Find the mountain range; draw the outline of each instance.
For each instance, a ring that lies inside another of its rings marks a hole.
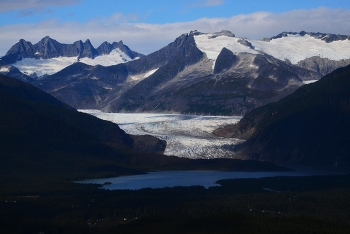
[[[126,46],[121,43],[104,43],[95,50],[88,40],[84,43],[80,41],[70,45],[61,44],[47,36],[35,45],[23,40],[14,45],[2,59],[1,72],[31,83],[73,107],[83,109],[98,109],[110,112],[166,112],[208,114],[243,115],[257,107],[281,99],[306,83],[314,82],[324,75],[339,67],[350,64],[349,36],[318,33],[296,32],[284,32],[274,37],[257,40],[238,38],[229,31],[224,30],[217,33],[203,33],[196,31],[181,35],[168,45],[146,56],[133,52]],[[109,56],[117,50],[122,51],[127,60],[112,59],[105,56],[109,52]],[[51,67],[61,63],[63,70],[57,71]],[[61,62],[67,59],[74,59],[67,67]],[[30,77],[22,73],[23,69],[32,72]],[[107,60],[115,65],[105,66]],[[34,74],[42,74],[39,78]]]
[[[129,61],[144,56],[144,55],[131,50],[128,46],[124,45],[122,41],[110,43],[108,42],[103,42],[96,50],[88,39],[85,42],[77,41],[72,44],[62,44],[46,35],[42,40],[35,44],[34,44],[21,38],[15,45],[13,45],[9,50],[1,59],[3,63],[12,64],[21,70],[25,74],[34,78],[40,77],[52,74],[76,62],[83,61],[88,64],[94,65],[99,64],[107,66]]]
[[[292,94],[275,103],[271,103],[255,109],[243,117],[237,124],[218,129],[214,132],[219,136],[246,139],[246,141],[235,148],[235,158],[250,159],[273,162],[279,164],[297,164],[327,166],[346,167],[350,167],[350,146],[348,142],[350,135],[350,65],[340,68],[325,76],[317,82],[305,85],[301,87]]]

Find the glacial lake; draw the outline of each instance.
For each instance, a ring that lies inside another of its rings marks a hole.
[[[232,179],[257,178],[283,176],[306,176],[321,175],[340,174],[335,172],[313,169],[307,169],[303,170],[288,171],[276,172],[234,172],[212,171],[170,171],[150,172],[146,174],[139,175],[125,176],[110,178],[94,179],[79,181],[75,181],[76,183],[95,184],[101,184],[103,189],[114,190],[125,190],[123,189],[136,190],[146,188],[160,188],[182,186],[202,186],[206,187],[219,186],[216,182],[223,179]],[[109,183],[104,185],[107,181]]]

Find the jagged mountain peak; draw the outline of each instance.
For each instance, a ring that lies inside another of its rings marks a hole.
[[[76,41],[72,44],[64,44],[57,41],[49,36],[44,36],[38,43],[34,44],[24,39],[20,39],[17,43],[10,48],[6,55],[14,54],[18,54],[20,58],[36,58],[45,59],[59,57],[78,57],[82,58],[84,57],[93,58],[100,55],[99,51],[94,48],[90,40],[91,39],[86,39],[84,43],[80,40]],[[143,56],[142,54],[132,51],[120,40],[119,42],[114,42],[111,44],[106,41],[99,46],[105,47],[107,46],[108,50],[103,50],[104,54],[108,54],[114,49],[118,47],[126,53],[126,55],[132,58],[137,57]],[[18,60],[8,61],[6,62],[10,63],[14,63]],[[4,60],[7,61],[6,57]],[[127,47],[123,49],[122,47]]]
[[[92,45],[90,40],[89,39],[85,39],[87,40],[83,43],[87,44]]]
[[[52,40],[54,39],[50,38],[50,36],[45,36],[44,39],[43,37],[41,41],[45,41]]]
[[[24,73],[36,78],[47,74],[50,75],[78,61],[82,61],[91,65],[99,65],[108,66],[126,62],[134,59],[138,57],[143,57],[144,55],[131,50],[128,46],[124,45],[122,41],[110,43],[106,42],[102,43],[96,50],[88,38],[84,42],[80,40],[76,41],[72,44],[63,44],[47,36],[35,44],[22,39],[10,48],[10,49],[2,59],[6,64],[11,64],[15,66]],[[37,64],[37,66],[33,68],[33,64]],[[30,60],[32,59],[37,59],[37,61]],[[64,59],[59,59],[60,57],[64,57]],[[95,60],[98,56],[99,59]],[[99,56],[105,56],[104,58]]]

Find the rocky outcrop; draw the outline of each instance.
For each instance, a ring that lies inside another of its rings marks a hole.
[[[138,152],[157,153],[163,154],[166,148],[167,143],[166,142],[165,140],[161,140],[152,136],[148,135],[131,135],[131,136],[133,140],[132,149]]]
[[[238,44],[239,43],[252,49],[254,49],[254,47],[250,42],[245,39],[242,38],[238,40]]]
[[[217,74],[227,69],[231,68],[234,63],[236,62],[237,58],[233,53],[232,51],[227,49],[224,47],[217,58],[215,64],[214,70],[214,74]]]
[[[223,30],[220,32],[216,32],[212,34],[209,38],[215,38],[219,36],[235,37],[235,36],[231,31],[227,30]]]

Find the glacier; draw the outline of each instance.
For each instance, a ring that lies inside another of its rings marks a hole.
[[[193,115],[171,114],[143,113],[107,113],[97,110],[79,110],[79,111],[90,114],[104,120],[107,120],[115,123],[128,134],[139,135],[151,135],[167,141],[167,146],[164,154],[195,159],[228,158],[234,158],[233,150],[236,145],[242,142],[242,140],[229,138],[224,138],[218,137],[213,134],[214,130],[221,126],[238,122],[243,117],[239,116],[205,116]]]

